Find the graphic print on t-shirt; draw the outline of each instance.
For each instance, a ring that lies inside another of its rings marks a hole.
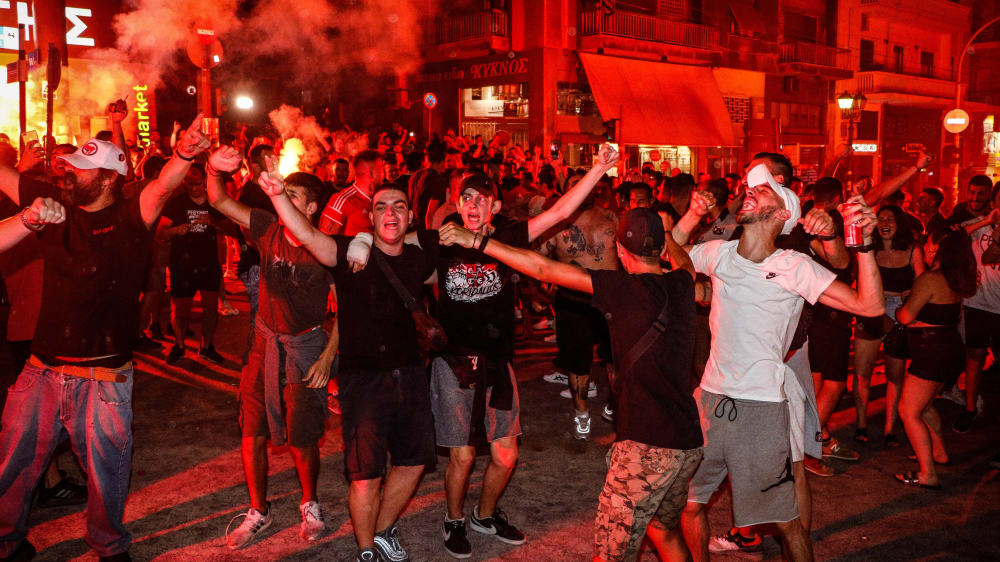
[[[191,224],[189,232],[194,233],[204,233],[209,225],[197,222],[202,217],[209,214],[209,210],[197,209],[187,209],[186,212],[187,218],[187,222]]]
[[[504,284],[496,263],[483,264],[479,263],[460,263],[448,268],[444,285],[448,295],[452,300],[462,302],[476,302],[499,294]]]

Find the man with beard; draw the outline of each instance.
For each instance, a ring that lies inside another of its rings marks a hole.
[[[791,461],[789,415],[783,388],[785,376],[792,376],[784,362],[804,301],[817,302],[859,314],[874,315],[883,313],[880,276],[870,246],[858,253],[859,270],[857,291],[836,279],[834,274],[799,252],[775,248],[777,235],[790,233],[802,214],[797,196],[778,182],[759,158],[748,168],[746,196],[736,220],[745,227],[738,241],[717,240],[691,247],[690,254],[695,270],[711,277],[713,287],[710,318],[713,340],[708,363],[699,388],[695,391],[705,443],[704,459],[692,478],[682,523],[685,538],[695,561],[708,560],[709,527],[705,505],[728,474],[733,490],[734,523],[739,527],[774,522],[781,535],[786,555],[793,560],[812,560],[812,547],[798,512]],[[870,243],[875,224],[874,214],[858,195],[841,208],[847,220],[861,222],[866,243]],[[831,226],[828,215],[813,213],[802,220],[808,234],[824,233]],[[687,232],[675,228],[678,243],[686,243]]]
[[[220,233],[218,229],[225,217],[208,203],[206,191],[206,169],[198,162],[189,169],[184,181],[187,191],[171,199],[163,209],[160,230],[164,238],[170,239],[170,258],[169,262],[171,299],[173,306],[173,328],[175,343],[166,359],[166,364],[174,364],[184,357],[186,349],[185,340],[191,318],[191,310],[195,294],[199,292],[203,312],[202,321],[202,342],[199,355],[215,364],[223,364],[224,358],[213,348],[214,335],[218,320],[218,301],[220,285],[222,280],[222,269],[217,249]]]
[[[124,153],[111,143],[91,139],[73,154],[60,157],[68,162],[66,190],[27,178],[6,167],[0,167],[0,190],[20,205],[42,196],[62,201],[66,208],[66,222],[46,228],[39,237],[45,262],[41,309],[31,349],[32,354],[7,396],[0,435],[0,556],[29,559],[35,550],[26,539],[28,517],[33,491],[61,436],[67,435],[88,476],[87,543],[102,560],[127,561],[131,538],[122,521],[131,467],[132,433],[132,345],[138,329],[138,297],[143,285],[145,269],[134,265],[146,262],[155,224],[166,201],[181,182],[195,156],[209,146],[208,139],[199,132],[200,114],[185,132],[172,159],[136,199],[121,199],[121,179],[127,172]]]

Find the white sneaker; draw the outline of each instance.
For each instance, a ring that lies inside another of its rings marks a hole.
[[[950,389],[941,393],[941,398],[951,401],[961,406],[964,406],[966,401],[965,396],[965,392],[959,388],[957,384]]]
[[[262,514],[254,508],[250,508],[245,514],[236,515],[230,522],[230,526],[236,518],[243,516],[245,517],[242,523],[230,534],[228,525],[226,532],[226,543],[228,548],[233,549],[238,549],[246,546],[251,543],[258,534],[269,527],[273,521],[272,513],[269,508],[267,516]]]
[[[560,372],[553,372],[549,374],[542,377],[545,382],[557,384],[568,384],[568,376]]]
[[[591,424],[591,419],[588,412],[587,414],[578,414],[574,416],[574,438],[581,440],[586,440],[590,434]]]
[[[596,397],[598,393],[595,381],[594,383],[592,380],[588,385],[587,398],[592,398]],[[572,396],[570,389],[566,388],[559,394],[564,398],[571,398]]]
[[[324,524],[319,502],[311,501],[300,505],[300,509],[302,520],[300,527],[300,536],[305,540],[310,541],[314,541],[318,539],[325,528],[325,522]]]

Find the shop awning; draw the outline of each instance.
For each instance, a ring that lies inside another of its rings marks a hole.
[[[636,60],[584,53],[580,55],[589,83],[603,120],[620,119],[621,144],[708,146],[737,146],[731,122],[718,85],[710,68]]]

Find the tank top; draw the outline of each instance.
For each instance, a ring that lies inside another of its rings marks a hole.
[[[926,303],[921,309],[917,315],[916,320],[928,324],[944,326],[954,326],[958,324],[961,311],[961,302],[945,304]]]
[[[915,278],[915,272],[911,265],[912,251],[912,246],[906,265],[902,267],[890,267],[878,266],[884,291],[899,293],[907,292],[912,288]]]

